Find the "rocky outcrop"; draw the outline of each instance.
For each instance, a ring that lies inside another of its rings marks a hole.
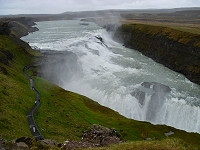
[[[54,140],[49,139],[46,139],[38,141],[40,143],[44,146],[50,146],[57,147],[58,145],[58,143]]]
[[[0,34],[2,34],[9,35],[11,31],[10,28],[9,22],[0,21]]]
[[[63,143],[61,147],[62,150],[68,150],[80,148],[96,147],[103,146],[107,146],[113,144],[117,144],[121,142],[121,139],[120,139],[118,134],[115,129],[112,129],[104,127],[103,126],[94,124],[94,125],[91,126],[84,134],[81,141],[72,141],[68,140]]]
[[[36,139],[32,138],[23,137],[7,142],[6,140],[2,139],[0,139],[0,150],[11,150],[15,149],[20,150],[39,149],[56,149],[60,148],[63,150],[70,150],[80,148],[98,147],[101,146],[107,146],[111,144],[117,144],[121,142],[122,142],[118,134],[115,129],[107,128],[100,125],[93,124],[87,131],[85,131],[81,141],[77,141],[69,140],[65,141],[63,144],[59,144],[54,140],[49,139],[41,140],[37,141]]]
[[[118,41],[123,43],[126,47],[134,49],[139,51],[143,54],[164,65],[169,68],[186,76],[190,80],[200,85],[200,35],[186,32],[179,31],[171,28],[154,26],[149,25],[135,24],[129,25],[123,25],[117,29],[114,35],[114,39]]]
[[[37,28],[32,26],[35,25],[35,24],[33,20],[35,19],[24,17],[20,17],[18,18],[2,18],[0,21],[0,34],[13,35],[19,38],[22,38],[20,37],[28,35],[28,33],[34,32],[40,30]]]
[[[56,141],[47,139],[39,141],[34,140],[36,139],[30,138],[22,137],[17,139],[16,139],[8,142],[2,139],[0,139],[0,150],[21,150],[38,149],[57,149],[58,147],[58,143]]]

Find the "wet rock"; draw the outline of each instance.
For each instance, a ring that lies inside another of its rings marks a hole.
[[[160,83],[152,82],[153,86],[153,90],[156,92],[165,92],[166,93],[171,91],[170,87],[166,85]]]
[[[145,96],[147,95],[151,96],[149,101],[148,103],[146,115],[146,120],[151,121],[155,121],[158,113],[162,107],[162,106],[164,103],[165,98],[166,94],[168,94],[171,90],[169,86],[160,83],[154,82],[142,82],[140,88],[134,90],[131,94],[133,96],[137,99],[142,106],[144,105],[145,100]]]
[[[131,94],[133,96],[137,99],[138,99],[139,102],[142,106],[144,104],[145,96],[145,92],[141,91],[138,89],[134,90]]]
[[[103,43],[104,43],[103,40],[103,38],[99,36],[94,36]]]
[[[174,134],[175,133],[171,131],[167,133],[165,133],[165,136],[168,137]]]
[[[148,82],[144,82],[140,85],[146,88],[150,88],[150,87],[152,84]]]
[[[98,36],[95,36],[95,38],[97,38],[100,42],[101,44],[106,46],[108,49],[108,47],[105,43],[102,37]]]
[[[90,24],[88,23],[78,23],[81,25],[88,26]]]
[[[165,95],[171,91],[170,87],[166,85],[159,83],[155,82],[151,82],[151,86],[149,87],[153,86],[152,88],[155,92],[151,97],[148,107],[147,113],[146,115],[146,119],[150,121],[155,121],[157,114],[160,109],[164,103],[165,97]]]
[[[166,85],[160,83],[154,82],[144,82],[140,85],[146,88],[151,88],[152,85],[154,91],[157,92],[163,91],[161,92],[166,92],[166,93],[171,91],[170,87]]]

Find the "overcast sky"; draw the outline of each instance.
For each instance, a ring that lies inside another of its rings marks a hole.
[[[160,8],[168,8],[189,7],[200,7],[200,0],[0,0],[0,15],[15,14],[36,14],[40,13],[44,14],[61,13],[68,11],[78,11],[93,10],[114,9],[139,9]]]

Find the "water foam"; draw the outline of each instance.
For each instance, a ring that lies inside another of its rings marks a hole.
[[[111,108],[117,111],[121,114],[129,118],[144,121],[149,121],[155,124],[165,124],[191,132],[196,132],[200,133],[200,87],[197,85],[189,81],[182,75],[172,71],[144,56],[139,52],[128,49],[113,41],[105,30],[93,24],[84,27],[79,25],[79,21],[60,21],[56,22],[41,22],[37,24],[40,31],[23,38],[30,43],[31,46],[36,46],[41,49],[58,50],[62,51],[66,50],[74,52],[78,56],[78,61],[83,72],[83,77],[68,82],[62,81],[62,87],[66,89],[86,96],[98,102],[103,105]],[[154,91],[147,91],[143,105],[141,105],[137,99],[130,94],[134,89],[140,88],[140,83],[145,81],[162,83],[169,86],[173,90],[165,96],[161,103],[155,105],[156,113],[153,119],[147,119],[151,102],[151,97]],[[94,36],[99,36],[103,38],[103,43]]]

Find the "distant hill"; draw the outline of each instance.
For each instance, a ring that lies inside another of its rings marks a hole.
[[[0,18],[6,18],[25,17],[30,17],[36,19],[33,21],[40,21],[59,20],[67,20],[77,18],[96,17],[118,17],[127,18],[127,16],[131,16],[138,17],[138,14],[140,14],[139,17],[141,18],[145,18],[150,16],[153,14],[154,17],[161,16],[178,16],[176,17],[184,16],[188,16],[184,14],[191,14],[187,17],[189,17],[195,13],[199,13],[200,9],[200,7],[189,7],[187,8],[183,8],[163,9],[126,9],[128,10],[123,9],[119,9],[101,10],[90,11],[70,12],[64,12],[60,14],[26,14],[12,15],[0,16]]]

